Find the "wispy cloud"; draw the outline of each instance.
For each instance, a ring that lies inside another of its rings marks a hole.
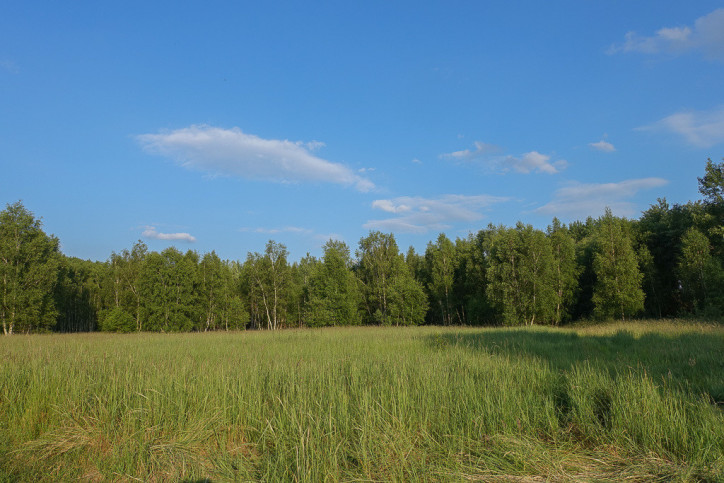
[[[303,227],[291,226],[287,226],[278,228],[258,227],[254,228],[248,227],[244,227],[238,230],[245,233],[260,234],[274,236],[287,234],[299,236],[325,242],[330,239],[339,240],[343,240],[340,234],[332,233],[317,233],[315,230]]]
[[[614,214],[621,216],[633,216],[636,212],[635,205],[631,200],[635,195],[642,191],[666,185],[668,181],[664,179],[653,177],[649,178],[625,180],[617,183],[574,183],[556,190],[552,201],[534,210],[536,213],[572,219],[582,219],[588,216],[597,216],[603,213],[606,207],[610,207]]]
[[[502,151],[499,147],[495,145],[476,141],[474,144],[475,148],[441,154],[439,158],[465,162],[473,162],[483,164],[494,171],[504,173],[512,171],[524,174],[528,174],[533,172],[549,174],[556,174],[567,167],[567,162],[561,159],[551,162],[552,157],[537,151],[528,152],[518,156],[512,155],[496,156],[492,154]]]
[[[0,70],[3,70],[12,74],[17,74],[21,71],[20,70],[17,64],[13,61],[5,59],[1,60],[0,61]]]
[[[310,229],[306,228],[290,226],[285,226],[287,227],[275,228],[258,227],[256,228],[244,227],[239,230],[242,232],[249,232],[253,233],[275,235],[275,234],[288,233],[311,235],[314,231]]]
[[[400,233],[425,233],[432,230],[438,231],[450,228],[455,223],[478,221],[483,218],[482,211],[494,204],[510,200],[508,198],[485,195],[445,195],[438,198],[408,197],[400,197],[392,199],[375,200],[372,204],[372,208],[398,216],[383,219],[371,220],[362,226],[367,229],[375,229]]]
[[[724,105],[718,108],[707,111],[684,111],[673,114],[662,119],[650,125],[637,128],[637,130],[660,131],[668,132],[676,134],[680,136],[688,143],[696,147],[703,148],[707,148],[724,142]]]
[[[625,36],[624,42],[612,45],[608,50],[608,54],[636,52],[646,54],[657,54],[662,53],[675,55],[693,51],[700,51],[708,59],[724,60],[724,8],[720,8],[696,20],[693,26],[682,26],[661,28],[652,36],[641,36],[634,32],[628,32]]]
[[[608,142],[604,139],[601,139],[601,140],[597,142],[589,143],[589,146],[599,151],[606,152],[612,152],[616,151],[614,145]]]
[[[242,132],[239,128],[225,129],[204,125],[194,125],[189,127],[161,133],[140,135],[136,138],[148,152],[162,155],[173,159],[185,167],[197,169],[214,175],[237,176],[249,179],[262,179],[280,182],[325,182],[353,186],[359,191],[366,192],[374,189],[374,184],[368,179],[356,173],[346,166],[328,161],[312,153],[324,145],[316,141],[306,143],[262,138]]]
[[[167,241],[184,241],[182,242],[192,243],[196,242],[196,238],[188,233],[164,233],[158,232],[154,226],[146,226],[142,233],[142,237],[150,239],[162,240]]]

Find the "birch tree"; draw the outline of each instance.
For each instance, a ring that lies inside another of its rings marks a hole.
[[[601,318],[619,317],[623,320],[636,314],[643,310],[644,304],[644,293],[641,287],[643,276],[640,270],[630,234],[624,220],[613,216],[611,210],[607,208],[595,235],[595,252],[593,262],[593,269],[596,279],[594,286],[592,299],[594,306],[594,314]]]
[[[4,334],[9,335],[18,332],[25,332],[49,330],[55,325],[57,313],[53,297],[53,290],[58,277],[59,256],[59,243],[57,239],[44,233],[40,220],[36,220],[31,212],[24,207],[20,201],[6,207],[0,214],[0,319]]]

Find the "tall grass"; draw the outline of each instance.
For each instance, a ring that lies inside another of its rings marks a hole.
[[[32,481],[84,480],[159,481],[184,479],[292,481],[353,480],[448,480],[529,477],[601,480],[693,480],[724,481],[724,416],[715,403],[724,399],[724,329],[718,326],[656,322],[572,329],[358,328],[247,333],[14,336],[0,339],[0,479]]]

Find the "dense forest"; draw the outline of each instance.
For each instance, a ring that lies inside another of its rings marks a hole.
[[[354,254],[345,242],[330,240],[324,245],[321,259],[309,255],[292,264],[285,245],[269,240],[263,252],[249,253],[243,261],[222,260],[213,252],[204,255],[171,247],[159,252],[149,251],[143,241],[110,256],[106,262],[85,261],[60,254],[58,239],[43,232],[41,222],[18,201],[0,212],[0,315],[4,334],[53,331],[151,331],[164,332],[311,327],[366,324],[377,325],[504,325],[563,324],[580,319],[627,319],[641,316],[658,318],[688,316],[716,318],[724,314],[724,163],[708,162],[698,188],[704,199],[673,206],[661,198],[635,221],[614,216],[609,209],[600,218],[563,224],[555,218],[545,231],[519,222],[515,227],[491,226],[453,241],[441,233],[420,255],[412,248],[402,254],[393,234],[371,232],[360,240]]]

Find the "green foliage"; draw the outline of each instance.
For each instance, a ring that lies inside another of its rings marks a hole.
[[[614,217],[608,208],[605,214],[600,220],[600,224],[595,235],[595,253],[593,263],[593,268],[596,278],[592,299],[595,307],[594,314],[601,318],[619,317],[623,320],[637,314],[643,310],[644,294],[641,285],[643,276],[639,269],[638,263],[630,235],[630,229],[625,220]]]
[[[288,253],[285,245],[269,240],[264,255],[257,253],[249,253],[244,266],[245,285],[252,308],[252,315],[251,320],[253,325],[269,329],[283,328],[287,320],[286,308],[288,301],[291,278],[291,270],[287,261]]]
[[[381,325],[417,325],[422,323],[427,310],[427,299],[420,283],[415,280],[398,248],[394,235],[373,231],[368,236],[361,239],[357,253],[359,261],[357,271],[362,287],[368,322]]]
[[[45,331],[55,326],[57,314],[53,294],[58,275],[59,257],[58,240],[54,237],[46,235],[43,231],[41,222],[35,219],[32,213],[25,208],[20,201],[6,207],[0,214],[0,317],[4,334],[10,334],[18,332]]]
[[[167,332],[189,331],[198,327],[199,313],[198,292],[194,289],[199,283],[197,267],[198,261],[198,255],[194,252],[189,251],[185,255],[172,246],[160,253],[152,252],[147,256],[140,276],[139,289],[141,299],[142,317],[145,321],[144,330]]]
[[[5,333],[55,331],[70,332],[96,330],[111,313],[127,331],[127,314],[133,318],[136,331],[206,331],[254,328],[314,327],[365,324],[396,325],[439,324],[443,325],[526,324],[560,324],[571,320],[614,317],[627,318],[645,312],[646,316],[663,317],[693,315],[715,319],[724,313],[724,205],[721,200],[724,165],[709,162],[699,184],[704,200],[671,205],[661,198],[635,222],[613,217],[610,211],[600,218],[573,222],[567,227],[554,218],[546,233],[520,223],[513,228],[491,226],[453,242],[442,232],[421,256],[411,247],[403,257],[392,234],[373,232],[361,239],[356,262],[351,261],[349,248],[342,242],[327,242],[322,260],[309,255],[290,265],[285,245],[269,240],[263,253],[249,253],[244,263],[223,261],[213,252],[199,256],[194,250],[183,253],[172,247],[157,254],[139,240],[132,248],[113,253],[104,264],[62,256],[58,250],[58,240],[43,233],[40,222],[19,203],[7,207],[0,218],[0,315]]]
[[[125,312],[133,315],[136,325],[136,331],[147,330],[144,326],[142,307],[142,277],[148,252],[147,246],[139,240],[130,251],[125,249],[120,253],[113,252],[107,263],[106,278],[103,284],[105,291],[105,307],[121,307]]]
[[[683,312],[685,303],[682,299],[680,283],[677,268],[681,251],[681,241],[684,234],[691,226],[698,226],[697,220],[701,220],[705,215],[702,205],[698,203],[689,203],[685,205],[669,205],[665,199],[659,199],[657,203],[644,212],[637,226],[639,234],[653,260],[645,260],[641,267],[647,278],[643,285],[646,295],[647,312],[650,316],[661,317],[670,317],[678,315]]]
[[[495,312],[486,290],[487,278],[488,260],[485,255],[489,237],[494,233],[494,229],[487,230],[481,230],[475,235],[471,234],[466,238],[456,240],[456,251],[458,259],[458,264],[456,268],[454,290],[455,298],[458,302],[457,312],[460,314],[459,319],[463,325],[481,325],[492,322],[495,317]]]
[[[309,281],[309,298],[305,315],[306,324],[313,327],[330,326],[356,325],[361,322],[359,308],[362,301],[357,279],[351,270],[352,264],[349,247],[342,241],[329,240],[323,247],[324,253],[323,260],[311,274]]]
[[[553,263],[551,277],[556,307],[553,320],[556,326],[570,317],[569,309],[572,305],[578,284],[578,278],[580,271],[576,258],[575,241],[564,224],[563,226],[558,219],[554,218],[552,225],[548,227],[548,236],[552,251]]]
[[[690,310],[699,313],[706,313],[712,315],[721,315],[722,291],[724,284],[724,277],[722,277],[722,268],[717,260],[710,254],[710,243],[707,237],[697,229],[692,227],[682,236],[682,247],[678,270],[681,280],[684,298],[690,305]]]
[[[99,327],[101,331],[108,332],[130,333],[136,330],[136,324],[133,316],[120,307],[114,307],[102,315]]]
[[[705,170],[705,177],[698,178],[699,184],[699,191],[704,196],[707,203],[711,204],[724,206],[724,162],[720,163],[714,163],[708,158]]]
[[[453,290],[457,265],[457,258],[456,247],[442,232],[438,237],[435,244],[429,243],[425,254],[426,270],[429,275],[428,289],[430,294],[433,308],[432,312],[440,315],[433,319],[444,325],[452,325],[454,318],[454,309],[455,303]]]
[[[88,261],[69,257],[60,257],[58,279],[55,289],[54,298],[58,314],[55,330],[62,332],[83,332],[96,330],[98,323],[98,314],[104,308],[101,288],[105,271],[104,263]]]
[[[534,230],[532,226],[519,223],[515,229],[500,227],[490,239],[487,249],[489,253],[489,265],[487,273],[488,293],[491,300],[497,304],[502,314],[502,320],[505,325],[532,325],[536,323],[555,323],[557,300],[553,276],[554,260],[551,242],[541,230]]]

